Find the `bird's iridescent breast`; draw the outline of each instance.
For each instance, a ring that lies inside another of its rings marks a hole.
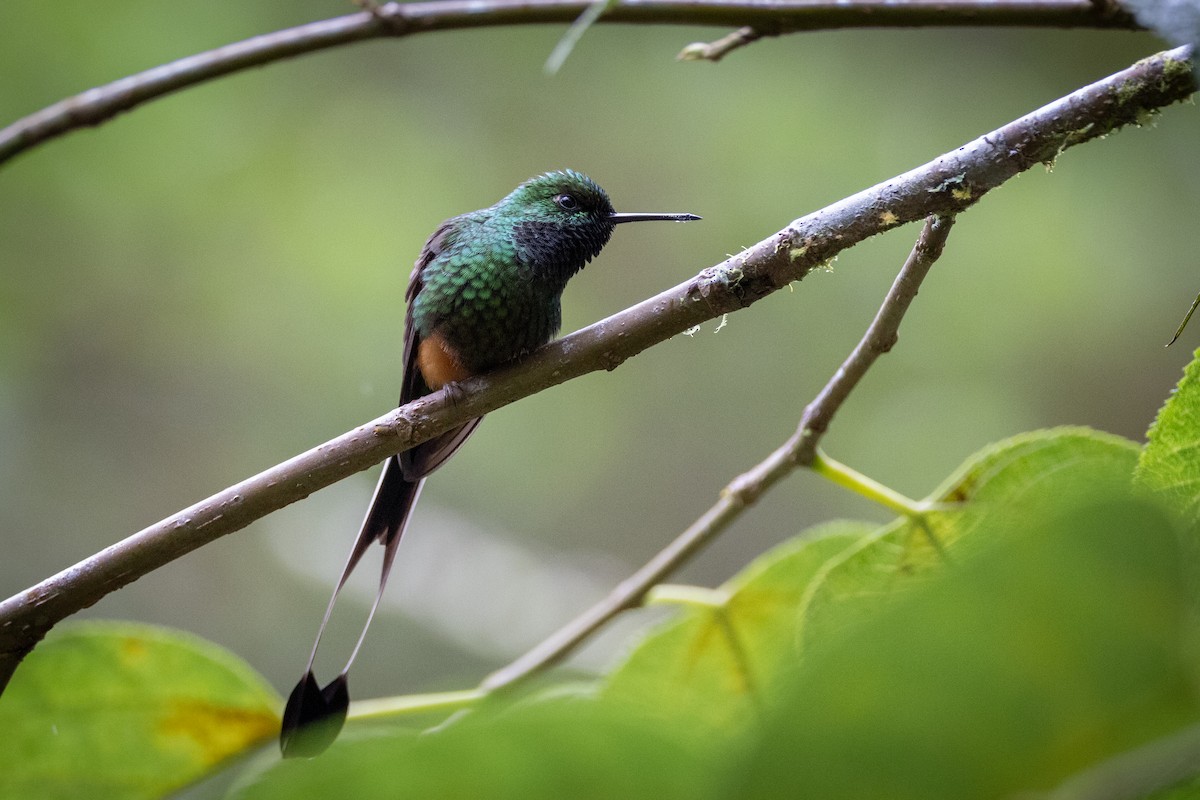
[[[412,322],[422,339],[436,333],[452,347],[470,373],[484,371],[515,358],[549,341],[557,331],[561,321],[561,289],[540,279],[527,259],[523,258],[511,229],[498,231],[485,221],[468,220],[448,238],[445,248],[426,265],[421,274],[422,287],[412,301]]]

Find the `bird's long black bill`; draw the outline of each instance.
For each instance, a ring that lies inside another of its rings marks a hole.
[[[614,224],[642,221],[676,221],[680,222],[695,221],[702,219],[700,216],[688,213],[614,213],[609,216],[609,220]]]

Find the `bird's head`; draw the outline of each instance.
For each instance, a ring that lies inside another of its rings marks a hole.
[[[513,226],[516,243],[523,256],[538,272],[565,282],[604,248],[616,224],[635,221],[664,220],[686,221],[700,218],[690,214],[616,214],[606,192],[588,176],[570,169],[542,174],[521,184],[495,207],[496,217]]]
[[[525,181],[498,204],[497,209],[504,217],[511,218],[514,223],[531,222],[568,231],[577,231],[599,237],[596,253],[607,240],[615,223],[611,219],[615,212],[606,192],[589,177],[573,170],[564,170],[546,173]]]

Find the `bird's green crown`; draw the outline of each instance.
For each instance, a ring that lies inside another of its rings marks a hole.
[[[607,223],[614,210],[607,194],[597,183],[584,174],[569,169],[549,172],[527,180],[497,204],[497,210],[519,215],[524,219],[536,221],[565,223],[600,222]]]

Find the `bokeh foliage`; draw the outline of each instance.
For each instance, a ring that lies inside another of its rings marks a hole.
[[[1120,33],[1004,31],[847,31],[765,40],[715,65],[672,63],[679,46],[721,31],[599,26],[590,32],[556,79],[539,72],[561,27],[467,32],[363,44],[256,70],[181,94],[25,155],[0,172],[0,574],[6,596],[220,487],[378,414],[396,399],[404,279],[423,239],[444,217],[492,202],[526,176],[563,165],[586,170],[608,188],[621,210],[695,210],[705,222],[617,238],[568,291],[565,327],[578,327],[682,279],[806,212],[907,169],[1161,47],[1149,36]],[[1135,445],[1076,430],[1008,438],[1028,430],[1079,423],[1139,440],[1187,354],[1160,348],[1195,291],[1195,209],[1200,201],[1200,118],[1186,106],[1168,111],[1158,124],[1070,151],[1049,172],[1031,171],[964,215],[891,352],[842,411],[826,443],[838,458],[913,496],[924,494],[985,441],[1008,443],[975,459],[980,492],[1073,452],[1056,494],[1006,494],[1027,531],[971,518],[973,505],[929,519],[967,575],[1027,576],[1039,597],[1082,598],[1108,609],[1088,579],[1123,557],[1118,527],[1145,529],[1147,553],[1120,588],[1137,598],[1137,574],[1178,586],[1161,566],[1171,525],[1145,501],[1108,490],[1111,513],[1090,511],[1087,483],[1127,475]],[[589,376],[500,412],[430,486],[392,590],[406,612],[383,620],[356,673],[359,689],[380,694],[465,686],[550,629],[690,522],[727,480],[776,446],[864,328],[917,232],[904,229],[857,247],[824,272],[734,318],[714,337],[711,327],[648,352],[611,374]],[[597,748],[610,765],[661,750],[661,785],[692,789],[695,773],[719,796],[777,757],[749,728],[779,732],[781,715],[750,723],[739,686],[774,692],[772,706],[804,723],[777,744],[797,748],[830,711],[806,706],[807,686],[826,686],[834,709],[836,671],[814,657],[788,673],[797,636],[880,666],[860,637],[880,636],[882,655],[913,663],[894,640],[905,630],[933,650],[956,650],[965,640],[878,622],[975,608],[919,532],[808,475],[768,497],[682,579],[715,586],[773,545],[780,547],[730,583],[729,615],[776,683],[739,673],[710,611],[691,609],[646,640],[591,698],[548,701],[447,729],[445,739],[371,738],[319,762],[365,781],[369,748],[413,750],[379,778],[412,779],[423,764],[462,764],[503,734],[530,751],[560,740],[567,763]],[[278,687],[293,681],[371,485],[369,476],[320,494],[105,600],[90,614],[184,627],[232,649]],[[315,2],[191,6],[127,0],[104,5],[13,0],[0,9],[0,119],[7,121],[82,89],[209,47],[348,9]],[[1098,702],[1074,707],[1090,737],[1064,770],[1132,743],[1107,734],[1103,691],[1145,680],[1145,737],[1169,728],[1168,699],[1189,714],[1166,633],[1158,672],[1121,663],[1079,689]],[[1191,524],[1188,448],[1155,447],[1187,428],[1188,407],[1163,410],[1137,474]],[[1037,582],[1038,545],[1007,544],[1053,527],[1064,575],[1053,587]],[[539,760],[513,753],[480,769],[516,795]],[[189,766],[130,754],[139,769],[164,764],[160,787],[191,780],[216,759],[210,752]],[[1111,548],[1072,567],[1081,519]],[[242,675],[252,696],[260,680],[198,648],[196,670]],[[713,758],[708,730],[738,729],[739,753]],[[791,537],[833,517],[866,517],[806,542]],[[883,736],[943,722],[909,708]],[[630,718],[658,694],[679,722]],[[124,672],[97,658],[82,697]],[[284,791],[291,767],[268,773],[250,792]],[[98,635],[64,630],[35,655]],[[1108,641],[1092,630],[1062,664]],[[814,616],[785,637],[804,594]],[[156,631],[146,647],[192,648]],[[875,616],[876,594],[906,589]],[[998,637],[971,645],[992,653],[1012,643]],[[619,776],[592,774],[598,797]],[[1153,599],[1169,618],[1178,597]],[[455,542],[429,555],[421,541]],[[580,574],[601,576],[579,595]],[[34,660],[17,677],[37,681]],[[838,736],[858,737],[849,719]]]
[[[357,45],[273,65],[178,94],[21,156],[0,173],[0,468],[0,581],[7,596],[209,493],[386,411],[398,394],[403,285],[424,239],[444,217],[491,203],[528,175],[564,165],[590,172],[622,208],[696,211],[703,223],[619,233],[565,297],[565,328],[579,327],[679,281],[813,209],[910,168],[1159,48],[1152,36],[1125,33],[1006,31],[847,31],[764,40],[714,65],[671,61],[684,44],[722,31],[601,25],[591,30],[555,79],[540,70],[562,27],[455,32]],[[687,525],[725,483],[779,443],[866,326],[917,232],[906,228],[857,246],[834,265],[749,311],[641,355],[611,374],[588,376],[495,414],[427,489],[389,598],[395,600],[356,677],[365,692],[430,689],[463,684],[538,639]],[[1193,293],[1200,116],[1187,106],[1167,110],[1156,127],[1121,132],[1020,177],[964,216],[891,352],[841,412],[826,444],[834,456],[911,496],[927,494],[969,451],[1025,430],[1078,423],[1139,439],[1185,357],[1160,348]],[[186,628],[242,653],[278,687],[291,684],[373,483],[368,474],[320,494],[105,600],[90,613]],[[74,92],[210,47],[348,9],[315,2],[183,7],[144,0],[118,0],[96,15],[89,4],[12,1],[0,7],[0,119],[14,119]],[[886,517],[847,494],[808,478],[772,495],[684,576],[712,586],[769,547],[829,517]],[[462,619],[481,619],[480,630],[456,630]],[[468,527],[484,542],[454,539]],[[599,577],[581,590],[579,572]]]

